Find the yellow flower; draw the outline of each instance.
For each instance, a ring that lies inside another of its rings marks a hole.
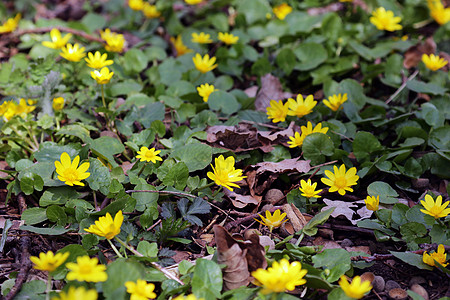
[[[69,252],[61,253],[57,253],[55,256],[52,251],[48,251],[47,253],[40,252],[39,257],[33,256],[30,257],[31,263],[32,261],[34,265],[33,268],[37,270],[52,272],[65,262],[68,257],[70,253]]]
[[[205,84],[199,86],[201,87],[197,87],[197,89],[199,96],[203,97],[203,101],[206,102],[208,102],[208,97],[209,99],[210,94],[217,90],[218,89],[215,89],[214,85],[210,85],[207,83]]]
[[[110,72],[108,68],[109,67],[103,67],[100,71],[96,70],[95,71],[91,71],[91,77],[96,80],[97,83],[100,84],[108,84],[114,74],[114,72]]]
[[[84,186],[84,184],[80,181],[87,178],[91,175],[87,171],[90,165],[87,161],[78,167],[79,162],[81,157],[76,156],[72,163],[71,159],[67,152],[62,152],[60,159],[62,161],[55,161],[56,171],[58,175],[58,179],[66,184],[71,186],[76,185]]]
[[[317,195],[323,190],[315,190],[317,186],[317,182],[316,181],[313,185],[310,178],[308,181],[302,180],[300,181],[301,187],[299,187],[299,189],[302,193],[301,195],[306,197],[309,198],[320,198],[321,196]]]
[[[178,35],[177,38],[171,37],[170,36],[170,41],[171,41],[175,48],[177,57],[193,51],[184,45],[182,39],[180,35]]]
[[[428,255],[426,251],[423,254],[423,262],[431,266],[436,266],[435,261],[442,265],[444,267],[446,267],[449,263],[445,263],[447,254],[446,255],[444,245],[440,244],[438,247],[437,252],[434,252]]]
[[[202,298],[198,299],[194,294],[189,294],[191,295],[183,296],[185,295],[180,295],[173,299],[174,300],[204,300],[204,298]]]
[[[348,96],[347,93],[342,94],[344,95],[339,94],[337,95],[333,95],[328,98],[328,100],[323,100],[323,103],[333,111],[337,111],[341,106],[342,104],[348,100]]]
[[[303,141],[305,137],[304,135],[300,135],[300,133],[299,132],[295,132],[293,137],[289,137],[290,141],[286,142],[289,144],[289,148],[301,147],[303,143]]]
[[[213,172],[207,172],[207,177],[214,181],[217,185],[222,186],[233,192],[233,187],[238,187],[240,186],[234,183],[242,180],[247,177],[242,175],[243,171],[240,169],[235,169],[234,164],[235,166],[235,160],[233,156],[229,156],[225,160],[222,154],[219,157],[215,159],[215,166],[211,165]]]
[[[353,2],[353,0],[339,0],[339,2]]]
[[[339,284],[342,289],[348,297],[356,299],[360,299],[368,292],[372,289],[372,285],[371,285],[370,281],[365,281],[361,282],[361,277],[356,275],[353,279],[351,283],[349,283],[345,275],[342,275],[340,279]]]
[[[192,58],[196,69],[203,73],[206,73],[216,68],[218,64],[214,64],[216,61],[216,57],[211,57],[211,59],[207,53],[203,58],[200,54],[197,53],[195,57]]]
[[[397,24],[402,21],[401,17],[395,17],[393,12],[389,10],[387,12],[384,7],[380,7],[373,11],[372,13],[372,17],[370,17],[370,22],[377,27],[378,30],[383,30],[391,31],[401,30],[403,25]]]
[[[113,32],[110,31],[110,29],[105,29],[104,31],[100,31],[101,38],[106,42],[105,48],[107,51],[114,52],[122,52],[123,48],[124,48],[125,40],[123,35]]]
[[[225,33],[219,32],[218,35],[218,39],[224,43],[228,45],[236,44],[238,42],[239,38],[239,37],[234,35],[230,33]]]
[[[438,196],[434,202],[433,197],[429,195],[425,195],[425,201],[421,200],[421,204],[423,205],[425,209],[421,209],[420,211],[431,216],[432,216],[437,219],[443,217],[445,217],[450,214],[450,208],[446,208],[449,204],[450,202],[448,201],[442,204],[442,196]]]
[[[307,270],[301,268],[301,263],[297,261],[291,263],[286,259],[282,258],[279,262],[273,262],[272,266],[266,270],[262,269],[258,269],[250,274],[257,280],[256,284],[261,286],[262,284],[263,288],[262,293],[266,294],[273,293],[278,293],[285,292],[286,290],[290,291],[294,290],[296,286],[302,285],[306,283],[306,280],[302,278],[307,274]]]
[[[373,196],[367,196],[367,198],[365,200],[366,207],[368,210],[377,211],[379,208],[379,195],[375,196],[377,197]]]
[[[113,60],[107,60],[107,55],[106,53],[102,54],[98,51],[96,51],[95,54],[91,54],[93,53],[91,52],[88,53],[88,58],[85,58],[86,63],[87,61],[87,66],[94,69],[100,69],[102,68],[113,64]]]
[[[283,105],[282,100],[274,101],[276,100],[272,100],[270,101],[270,105],[271,106],[267,107],[267,111],[266,114],[268,115],[268,119],[273,119],[272,122],[275,123],[280,122],[284,122],[288,113],[289,105],[287,102]]]
[[[344,164],[342,164],[339,169],[334,165],[334,173],[328,170],[325,170],[325,175],[329,178],[322,178],[321,181],[326,185],[330,186],[329,192],[333,192],[337,191],[341,195],[345,195],[346,191],[353,192],[353,189],[349,186],[356,185],[359,178],[356,174],[357,171],[355,167],[350,168],[347,172]]]
[[[131,300],[142,300],[153,299],[157,297],[157,295],[153,292],[155,288],[155,285],[151,283],[148,283],[144,280],[138,279],[137,282],[127,281],[125,284],[126,289],[127,287],[127,292],[131,294],[130,299]]]
[[[185,2],[186,3],[190,5],[195,5],[199,4],[203,2],[203,0],[184,0]]]
[[[113,238],[120,233],[120,229],[123,222],[123,215],[121,209],[115,216],[114,221],[109,213],[107,213],[106,216],[100,217],[98,221],[95,221],[95,225],[91,225],[88,229],[83,229],[87,232],[92,233],[99,236],[104,237],[109,240]]]
[[[293,8],[286,3],[283,3],[273,8],[273,12],[279,20],[284,20],[286,16],[292,12]]]
[[[286,213],[282,213],[278,208],[273,214],[273,216],[267,209],[265,214],[266,216],[265,218],[259,214],[258,214],[261,218],[262,221],[255,219],[258,222],[268,227],[271,233],[273,229],[274,228],[279,227],[283,223],[287,221],[289,219],[283,219],[286,217]]]
[[[0,26],[0,34],[3,33],[7,33],[12,32],[16,29],[21,18],[21,14],[19,12],[14,18],[10,18],[4,23]]]
[[[428,0],[428,6],[430,10],[430,14],[431,16],[438,24],[443,25],[450,21],[450,8],[445,8],[440,0]]]
[[[106,271],[106,266],[102,265],[103,264],[98,264],[98,259],[94,257],[91,259],[88,255],[80,257],[82,256],[77,257],[77,263],[70,262],[65,265],[71,271],[67,274],[66,279],[70,281],[72,280],[92,282],[102,282],[106,281],[108,277]]]
[[[133,10],[138,11],[142,10],[144,7],[144,1],[142,0],[129,0],[128,3],[129,7]]]
[[[160,150],[156,151],[155,152],[155,148],[148,149],[147,147],[142,147],[141,146],[140,151],[136,152],[139,154],[135,157],[141,160],[139,161],[144,161],[149,162],[156,163],[156,161],[162,161],[162,158],[157,155],[161,152]]]
[[[443,67],[447,65],[449,63],[445,59],[435,55],[433,54],[428,55],[424,54],[422,56],[422,61],[428,69],[433,70],[431,71],[436,71]]]
[[[328,127],[326,127],[322,128],[322,124],[318,123],[313,129],[312,124],[312,123],[308,121],[306,126],[301,126],[301,135],[297,132],[295,132],[294,137],[289,137],[290,141],[286,142],[291,146],[288,147],[292,148],[297,147],[301,147],[305,138],[309,135],[313,133],[321,133],[326,134],[328,130]]]
[[[53,103],[52,104],[53,110],[58,111],[63,109],[65,101],[63,97],[58,97],[53,99]]]
[[[59,297],[52,297],[52,300],[97,300],[98,296],[97,292],[95,289],[91,289],[87,290],[83,287],[82,286],[77,288],[73,286],[71,286],[68,291],[67,293],[62,291],[58,296]]]
[[[210,34],[205,34],[204,32],[200,32],[200,34],[194,33],[192,33],[192,39],[191,41],[195,43],[206,44],[212,43],[213,42],[211,38],[210,39]]]
[[[289,98],[287,102],[289,106],[289,110],[287,114],[290,116],[296,116],[300,118],[311,113],[313,109],[316,105],[318,101],[314,101],[313,96],[314,95],[311,95],[307,96],[305,100],[304,100],[302,95],[300,93],[295,101],[293,98]]]
[[[76,43],[72,46],[73,45],[69,43],[67,44],[61,48],[62,53],[61,51],[60,56],[61,56],[67,60],[74,62],[77,62],[81,60],[85,55],[84,50],[85,52],[85,48],[83,47],[80,48],[80,44]]]
[[[144,4],[143,13],[146,17],[150,19],[154,18],[158,18],[161,16],[161,12],[157,9],[156,5],[153,5],[147,2]]]
[[[25,99],[21,98],[18,105],[14,100],[12,100],[3,102],[0,106],[0,116],[4,116],[2,117],[7,121],[18,115],[22,117],[23,118],[25,118],[27,114],[33,111],[36,107],[27,105],[27,102]],[[27,100],[30,102],[31,102],[31,100]]]
[[[71,32],[67,34],[63,37],[62,38],[61,33],[57,28],[53,28],[50,32],[51,41],[43,41],[42,44],[43,46],[54,49],[59,49],[65,46],[69,40],[72,36]]]

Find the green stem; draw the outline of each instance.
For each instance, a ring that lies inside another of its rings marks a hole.
[[[216,183],[214,182],[212,182],[206,185],[195,189],[190,192],[195,193],[204,189],[210,187]]]
[[[304,236],[303,230],[297,241],[295,244],[295,246],[299,246],[299,245],[301,242]]]
[[[144,255],[135,250],[134,247],[131,246],[121,240],[117,237],[114,238],[123,246],[127,249],[134,254],[139,257],[144,257]]]
[[[216,195],[217,197],[217,194],[224,188],[221,186],[220,185],[219,189],[214,192],[212,196],[214,198]]]
[[[46,296],[46,300],[49,300],[50,298],[50,293],[52,286],[52,277],[50,273],[48,275],[47,281]]]
[[[107,108],[104,94],[104,86],[105,85],[101,84],[101,90],[102,98],[102,102],[104,107]]]
[[[107,239],[107,240],[118,257],[123,257],[115,246],[110,239]]]
[[[26,126],[25,126],[30,137],[35,144],[34,143],[33,148],[35,151],[39,150],[39,143],[36,138],[34,134],[33,136],[32,130]]]
[[[140,176],[147,165],[147,164],[144,163],[144,164],[140,170],[139,171],[137,175],[138,178]]]
[[[335,114],[335,118],[337,121],[340,111],[341,107],[339,107],[336,112]]]

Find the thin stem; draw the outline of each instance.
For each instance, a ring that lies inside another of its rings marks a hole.
[[[28,126],[26,126],[27,131],[30,137],[35,144],[33,145],[33,149],[37,150],[35,151],[39,150],[39,143],[36,138],[34,134],[32,133],[32,129],[28,128]]]
[[[304,236],[303,230],[300,236],[295,244],[295,246],[299,246],[299,245],[301,242]]]
[[[140,176],[147,165],[148,164],[144,164],[140,170],[139,171],[137,175],[138,178]]]
[[[47,280],[46,295],[46,300],[49,300],[50,298],[50,293],[52,286],[52,277],[50,273],[49,272]]]
[[[102,102],[104,107],[107,108],[104,94],[104,86],[105,85],[101,84],[101,90],[102,98]]]
[[[221,186],[220,185],[219,189],[214,192],[212,196],[214,199],[215,195],[216,197],[217,195],[221,190],[222,192],[223,187]]]
[[[195,193],[204,189],[212,186],[213,184],[214,186],[214,182],[212,182],[206,185],[195,189],[190,192]]]
[[[419,71],[420,70],[416,70],[401,86],[397,89],[395,93],[391,95],[388,100],[385,101],[385,104],[389,104],[392,100],[396,98],[399,93],[406,87],[408,81],[410,81],[416,77],[418,75]]]
[[[114,251],[118,257],[123,257],[122,255],[115,246],[110,239],[107,239],[107,240],[111,246],[111,247]]]

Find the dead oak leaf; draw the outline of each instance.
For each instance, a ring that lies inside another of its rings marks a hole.
[[[280,162],[262,162],[252,166],[257,168],[256,171],[257,175],[265,172],[278,173],[284,173],[290,171],[295,171],[301,173],[305,173],[309,172],[311,168],[310,164],[310,160],[299,160],[296,158],[291,159],[287,159]]]
[[[274,76],[269,73],[261,77],[261,88],[256,95],[255,102],[255,109],[258,111],[266,112],[267,107],[270,106],[270,100],[280,100],[292,97],[294,95],[287,92],[283,92],[283,88],[278,78]]]

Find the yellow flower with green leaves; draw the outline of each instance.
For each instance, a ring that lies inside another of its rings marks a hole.
[[[204,102],[208,102],[208,101],[210,94],[218,90],[216,89],[215,89],[214,85],[210,85],[207,83],[200,85],[197,89],[199,96],[202,97]]]
[[[434,262],[437,262],[443,266],[443,267],[447,267],[448,263],[446,263],[447,258],[447,254],[445,253],[445,249],[444,245],[440,244],[438,247],[437,252],[435,252],[428,254],[426,250],[423,254],[423,262],[431,266],[436,267],[437,267],[436,263]]]
[[[204,298],[197,298],[194,294],[191,294],[187,295],[180,295],[173,299],[174,300],[204,300]]]
[[[7,121],[11,120],[14,116],[19,116],[23,118],[25,118],[27,114],[35,110],[36,106],[28,105],[26,100],[22,98],[21,98],[18,105],[15,100],[11,100],[3,102],[0,106],[0,116],[4,116],[2,117]]]
[[[218,34],[218,40],[219,40],[226,44],[226,45],[230,45],[238,43],[239,37],[234,35],[230,33],[226,33],[220,32]]]
[[[100,71],[98,70],[91,71],[91,77],[99,84],[108,84],[114,74],[114,72],[110,72],[108,67],[103,67]]]
[[[106,42],[105,49],[110,52],[122,52],[125,45],[125,39],[123,35],[124,34],[120,34],[113,32],[111,32],[108,28],[103,31],[100,31],[101,38]]]
[[[233,187],[238,187],[240,186],[234,183],[243,180],[247,176],[242,176],[243,172],[241,169],[235,169],[235,160],[233,156],[230,156],[225,159],[222,154],[219,157],[215,159],[215,166],[211,165],[213,172],[207,172],[207,177],[214,181],[217,185],[222,186],[233,192]]]
[[[425,195],[425,201],[421,199],[421,203],[425,209],[420,209],[420,211],[433,217],[436,219],[443,217],[445,217],[450,214],[450,208],[447,208],[448,204],[449,206],[450,201],[446,201],[445,203],[442,203],[442,196],[437,196],[436,201],[435,201],[431,195]]]
[[[283,104],[282,100],[274,101],[276,100],[271,100],[270,102],[270,106],[266,107],[267,112],[265,113],[268,115],[268,119],[272,119],[272,122],[275,123],[280,122],[284,122],[288,113],[289,108],[289,104],[287,102]]]
[[[428,6],[430,10],[430,15],[438,24],[443,25],[450,21],[450,7],[445,8],[440,0],[428,0]]]
[[[314,95],[311,95],[307,96],[305,100],[304,100],[302,95],[300,93],[295,100],[293,98],[289,98],[287,102],[288,104],[289,110],[287,114],[290,116],[296,116],[300,118],[311,113],[313,109],[316,105],[318,101],[314,101],[313,96]]]
[[[94,54],[91,52],[88,53],[88,58],[85,58],[88,67],[95,69],[101,69],[105,67],[113,64],[113,60],[109,60],[106,58],[108,58],[106,53],[103,54],[98,51],[97,50]]]
[[[147,2],[144,5],[143,10],[142,10],[145,17],[151,19],[158,18],[161,16],[161,12],[157,9],[156,5],[153,5]]]
[[[374,11],[372,13],[372,17],[370,17],[370,22],[377,27],[378,30],[384,30],[392,32],[397,30],[401,30],[403,25],[397,24],[402,21],[401,17],[395,17],[393,12],[389,10],[387,10],[383,7],[379,7]]]
[[[77,287],[71,286],[68,291],[67,293],[63,291],[59,293],[60,294],[56,297],[52,297],[52,300],[97,300],[98,296],[97,291],[93,289],[86,290],[85,287]]]
[[[117,235],[120,233],[121,226],[123,222],[123,215],[121,210],[119,210],[113,219],[109,213],[106,213],[106,215],[101,217],[92,225],[88,228],[83,230],[87,232],[92,233],[98,236],[103,237],[109,240],[113,239]]]
[[[323,103],[329,108],[333,111],[335,111],[339,110],[342,104],[348,100],[348,96],[347,93],[342,94],[344,95],[340,94],[336,95],[335,94],[329,97],[328,100],[323,100]]]
[[[88,255],[82,256],[77,257],[77,263],[70,262],[65,265],[70,270],[66,277],[67,280],[73,280],[91,282],[102,282],[106,281],[108,277],[106,271],[106,267],[102,264],[98,264],[99,260],[95,257],[91,259]]]
[[[142,147],[141,146],[140,151],[136,152],[139,154],[135,157],[141,161],[156,163],[156,161],[162,161],[162,158],[157,155],[162,151],[159,150],[155,151],[155,148],[148,149],[147,147]]]
[[[213,42],[213,41],[210,36],[210,34],[207,34],[203,32],[199,32],[201,33],[192,33],[192,39],[191,41],[195,43],[204,44],[209,44]]]
[[[296,261],[291,263],[286,259],[284,258],[279,261],[274,261],[271,267],[267,268],[267,270],[262,269],[258,269],[250,274],[256,279],[255,284],[263,287],[262,294],[277,293],[281,293],[286,291],[290,291],[294,290],[296,286],[302,285],[306,283],[306,281],[303,277],[307,274],[307,270],[303,269],[300,262]]]
[[[65,101],[63,97],[58,97],[53,99],[52,106],[53,110],[58,111],[63,109]]]
[[[196,69],[202,73],[206,73],[215,69],[218,65],[214,63],[216,62],[216,57],[210,57],[207,53],[206,55],[202,57],[198,52],[192,59]]]
[[[0,34],[4,33],[8,33],[12,32],[16,29],[21,18],[21,14],[19,12],[14,18],[10,18],[4,23],[0,26]]]
[[[144,1],[142,0],[129,0],[128,2],[128,6],[133,10],[138,11],[142,10],[144,7]]]
[[[58,253],[55,255],[52,251],[48,251],[47,253],[40,252],[39,257],[33,256],[30,257],[31,262],[34,264],[33,268],[37,270],[39,270],[51,272],[55,271],[58,267],[64,263],[70,254],[69,252],[62,253]]]
[[[300,181],[300,185],[299,189],[302,193],[301,195],[306,197],[307,198],[320,198],[321,196],[317,195],[323,190],[316,190],[317,184],[317,182],[313,183],[312,184],[311,179],[308,179],[308,181],[302,180]]]
[[[333,192],[337,191],[341,195],[345,195],[346,191],[353,192],[353,189],[349,187],[357,184],[359,177],[356,173],[357,171],[355,167],[353,167],[346,171],[346,167],[343,163],[338,170],[338,166],[333,166],[334,173],[328,170],[325,170],[325,175],[329,178],[322,178],[321,181],[326,185],[330,186],[329,192]]]
[[[152,283],[148,283],[144,280],[138,279],[136,282],[130,281],[125,282],[125,286],[127,289],[127,291],[130,295],[131,293],[130,300],[142,300],[153,299],[157,297],[156,293],[153,292],[156,286]]]
[[[84,51],[85,51],[85,48],[80,46],[77,42],[73,45],[69,43],[62,47],[61,49],[60,56],[64,58],[69,61],[75,62],[79,62],[86,55]]]
[[[273,8],[273,12],[278,19],[283,20],[287,17],[286,16],[292,12],[293,8],[286,3],[283,3]]]
[[[313,133],[321,133],[326,134],[328,130],[328,127],[326,127],[322,128],[322,124],[318,123],[313,129],[312,124],[312,123],[308,121],[306,126],[301,126],[301,134],[297,132],[295,132],[294,137],[289,137],[290,141],[286,142],[288,143],[290,148],[299,147],[301,147],[305,138],[309,135]]]
[[[349,283],[345,275],[342,275],[340,279],[339,284],[342,289],[347,296],[354,299],[361,299],[368,292],[372,289],[372,285],[371,285],[370,281],[362,281],[361,283],[361,278],[360,276],[356,276],[352,279],[351,283]]]
[[[365,200],[366,208],[369,210],[373,211],[377,211],[379,208],[379,195],[375,196],[377,197],[373,196],[367,196]]]
[[[43,46],[54,49],[60,49],[66,45],[72,36],[71,32],[67,34],[63,37],[62,38],[61,33],[57,28],[53,28],[50,32],[50,35],[51,41],[43,41],[42,44]]]
[[[190,52],[193,52],[193,50],[184,45],[181,35],[179,35],[175,38],[170,36],[170,40],[174,47],[176,51],[176,56],[178,57]]]
[[[70,156],[67,152],[62,152],[60,159],[62,161],[55,161],[56,172],[58,175],[58,179],[66,184],[71,186],[75,185],[84,186],[84,184],[80,181],[89,177],[90,173],[86,172],[89,168],[90,165],[87,161],[79,166],[78,165],[80,161],[80,157],[76,156],[72,163]]]
[[[261,217],[261,221],[254,219],[255,220],[260,223],[268,227],[270,232],[272,232],[273,228],[279,227],[283,223],[287,221],[289,219],[283,219],[286,217],[286,213],[282,213],[278,208],[272,215],[269,210],[268,211],[267,209],[265,213],[266,217],[261,216],[263,215],[257,214]]]
[[[445,59],[433,54],[427,55],[428,54],[423,54],[422,57],[422,61],[428,69],[433,70],[431,71],[436,71],[442,68],[448,64],[448,60],[447,62]]]

